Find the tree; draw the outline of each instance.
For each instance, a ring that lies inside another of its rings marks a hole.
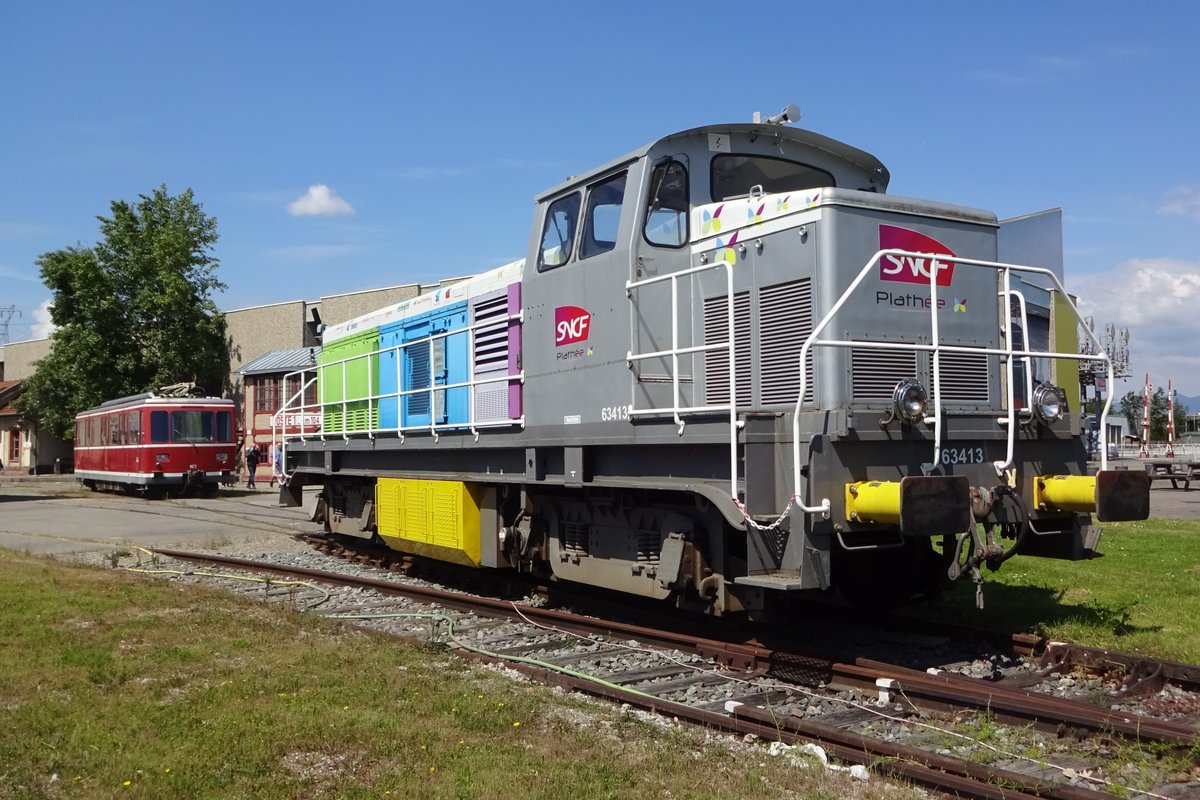
[[[170,197],[164,184],[132,205],[122,199],[111,203],[112,218],[99,217],[101,241],[93,247],[76,246],[45,253],[36,260],[43,280],[53,294],[50,312],[55,329],[51,354],[37,364],[35,372],[26,381],[17,409],[54,435],[72,439],[74,414],[106,400],[190,380],[219,395],[227,378],[228,360],[225,320],[211,296],[226,287],[214,276],[220,262],[210,252],[217,239],[217,221],[204,213],[190,189]]]
[[[1150,411],[1150,441],[1167,441],[1167,411],[1168,405],[1166,391],[1160,387],[1151,394]],[[1121,400],[1121,410],[1129,425],[1129,432],[1141,438],[1143,407],[1143,394],[1131,390],[1125,394]],[[1186,405],[1175,403],[1173,409],[1175,421],[1176,436],[1184,430],[1188,410]]]

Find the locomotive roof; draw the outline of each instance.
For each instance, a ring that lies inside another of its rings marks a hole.
[[[644,156],[657,146],[675,139],[703,136],[713,133],[742,133],[787,140],[803,146],[823,151],[879,176],[879,187],[885,191],[891,175],[885,165],[871,154],[840,141],[808,130],[783,125],[759,123],[730,123],[696,127],[667,135],[581,174],[573,176],[536,196],[535,201],[540,202],[569,188],[586,183],[621,166],[632,162]]]

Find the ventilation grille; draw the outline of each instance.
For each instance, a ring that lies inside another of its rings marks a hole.
[[[507,369],[508,361],[508,297],[502,296],[479,302],[475,307],[476,328],[475,333],[474,367],[476,374]]]
[[[562,522],[560,526],[561,534],[560,541],[565,554],[579,556],[588,554],[589,538],[588,526],[582,523]]]
[[[734,295],[734,315],[735,359],[737,390],[737,406],[746,408],[751,404],[752,380],[752,352],[749,292],[742,292]],[[728,405],[730,395],[728,350],[724,349],[705,350],[706,405]],[[727,305],[726,295],[706,299],[704,306],[704,329],[706,346],[728,342]]]
[[[940,372],[940,389],[943,402],[954,402],[978,404],[987,404],[989,400],[989,370],[991,359],[987,354],[950,352],[941,354],[939,358]]]
[[[509,340],[508,297],[503,294],[494,297],[478,301],[474,307],[476,327],[474,331],[474,375],[477,380],[504,376],[508,374],[510,361]],[[475,386],[475,412],[477,421],[485,422],[509,419],[510,415],[509,400],[509,382],[497,381]]]
[[[760,293],[758,350],[761,354],[761,404],[765,406],[776,404],[794,404],[799,392],[799,356],[804,342],[813,330],[811,280],[807,278],[792,282],[763,288]],[[813,401],[813,353],[810,347],[805,366],[806,382],[805,403]]]
[[[897,351],[877,349],[852,348],[851,362],[852,378],[852,401],[857,403],[883,401],[891,401],[897,383],[902,380],[916,377],[917,355],[915,351]]]
[[[431,367],[429,342],[412,345],[405,349],[405,358],[407,362],[407,380],[406,390],[421,389],[427,389],[431,387]],[[407,412],[411,414],[428,415],[430,411],[430,393],[418,393],[405,397]]]

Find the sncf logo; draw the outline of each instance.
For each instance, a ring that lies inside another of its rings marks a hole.
[[[954,262],[933,258],[890,254],[884,256],[879,262],[879,276],[881,280],[929,285],[931,273],[936,273],[936,285],[943,287],[951,285],[954,271]],[[944,254],[950,256],[955,255],[948,247],[933,238],[909,229],[890,225],[879,225],[879,249],[898,249],[922,253]]]
[[[573,306],[564,306],[555,308],[555,346],[559,347],[587,340],[589,337],[591,314],[585,309]]]

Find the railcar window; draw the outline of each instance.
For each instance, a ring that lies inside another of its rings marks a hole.
[[[194,411],[171,411],[172,441],[189,443],[206,442],[214,442],[214,412],[196,410]]]
[[[668,247],[681,247],[688,241],[688,217],[689,207],[687,167],[679,161],[669,160],[656,166],[652,174],[643,234],[648,243]]]
[[[151,411],[150,429],[152,443],[167,443],[170,439],[170,434],[168,414],[165,410]]]
[[[593,186],[589,191],[585,217],[584,233],[580,246],[580,257],[585,258],[615,249],[621,210],[626,183],[627,173],[623,172]]]
[[[228,411],[216,412],[215,441],[224,442],[233,442],[232,413]]]
[[[545,221],[539,254],[538,269],[543,271],[563,265],[569,260],[572,253],[581,201],[580,192],[575,192],[553,202],[549,208]]]
[[[128,422],[130,443],[135,444],[143,444],[141,430],[141,417],[140,412],[131,412],[128,418]]]
[[[108,435],[105,444],[110,445],[117,445],[121,443],[119,439],[120,424],[119,414],[112,414],[108,419]]]
[[[753,186],[761,186],[764,192],[771,193],[794,191],[822,187],[834,187],[836,183],[831,173],[805,164],[774,157],[732,154],[715,156],[711,163],[711,194],[714,202],[747,195]]]

